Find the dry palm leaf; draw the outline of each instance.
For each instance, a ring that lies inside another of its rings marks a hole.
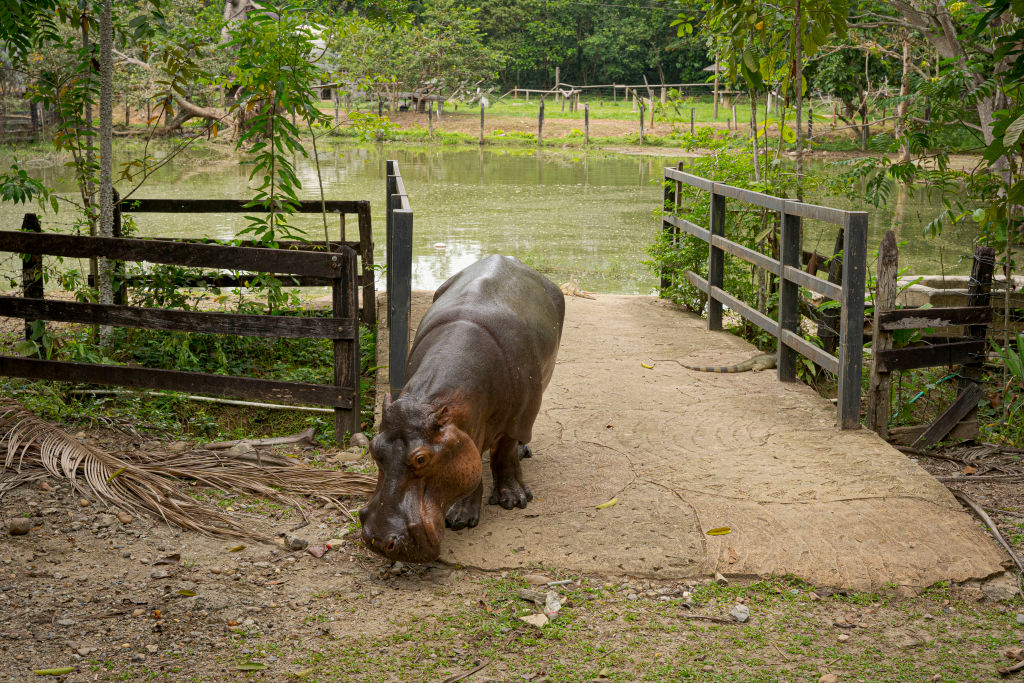
[[[368,475],[315,469],[298,463],[266,467],[230,459],[213,453],[179,453],[156,456],[140,453],[127,457],[118,457],[76,439],[60,427],[42,420],[11,399],[0,398],[0,495],[20,484],[50,475],[67,480],[77,492],[93,494],[113,505],[136,512],[147,512],[177,526],[209,535],[271,542],[270,538],[260,535],[243,522],[233,519],[218,507],[197,501],[180,491],[170,481],[174,479],[192,479],[202,484],[230,491],[241,491],[283,502],[302,510],[301,502],[287,493],[311,496],[341,506],[337,496],[370,493],[374,487],[374,479]]]

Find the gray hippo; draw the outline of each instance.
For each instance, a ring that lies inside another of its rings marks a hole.
[[[523,480],[520,459],[531,455],[527,447],[544,392],[553,372],[561,335],[565,306],[563,294],[556,285],[515,258],[495,255],[480,260],[449,279],[435,293],[432,304],[419,325],[410,353],[405,384],[398,398],[385,397],[380,430],[370,444],[370,452],[379,469],[376,490],[367,505],[360,510],[362,540],[372,550],[392,560],[424,562],[438,558],[445,526],[456,530],[478,525],[482,496],[482,455],[489,450],[494,486],[488,502],[509,509],[526,506],[533,496]]]

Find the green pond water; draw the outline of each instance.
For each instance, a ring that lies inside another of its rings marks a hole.
[[[371,200],[378,263],[384,262],[384,180],[386,159],[398,160],[414,212],[413,287],[432,288],[482,256],[497,252],[516,256],[560,283],[575,275],[583,288],[604,293],[652,293],[657,278],[644,264],[646,247],[660,230],[654,212],[661,205],[659,180],[664,166],[674,165],[680,158],[519,150],[328,146],[320,151],[320,165],[326,199],[367,199]],[[172,198],[246,198],[252,194],[247,188],[250,165],[220,151],[198,148],[190,158],[174,159],[153,175],[134,196]],[[972,235],[948,232],[936,240],[921,237],[921,229],[939,210],[918,195],[907,200],[902,237],[910,242],[901,248],[901,263],[917,274],[968,272]],[[231,238],[246,225],[241,214],[138,214],[139,235]],[[68,171],[41,152],[18,151],[19,162],[48,184],[70,193],[74,187],[60,177]],[[869,248],[875,248],[892,220],[892,207],[855,206],[843,198],[811,196],[806,201],[871,212]],[[805,248],[831,254],[835,228],[810,224],[806,227]],[[312,159],[295,160],[306,198],[318,199],[316,169]],[[0,204],[0,227],[17,230],[26,209],[23,205]],[[72,211],[43,216],[44,230],[72,231]],[[323,230],[319,215],[297,217],[294,223],[306,227],[311,239],[322,238]],[[0,264],[5,275],[13,275],[14,261],[6,257]],[[0,167],[7,168],[13,154],[0,152]],[[336,218],[330,223],[333,239],[337,235]],[[129,185],[118,183],[122,194]]]

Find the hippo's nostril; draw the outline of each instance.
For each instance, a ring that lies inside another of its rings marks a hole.
[[[391,538],[385,548],[386,551],[389,552],[393,551],[395,549],[396,543],[395,539]]]

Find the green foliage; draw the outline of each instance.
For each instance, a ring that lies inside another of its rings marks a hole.
[[[26,204],[35,200],[44,211],[48,206],[56,213],[58,209],[57,198],[53,191],[38,180],[30,176],[18,166],[16,158],[7,173],[0,174],[0,201]]]
[[[1002,386],[1002,409],[1000,417],[1000,432],[1002,437],[1014,443],[1024,442],[1024,333],[1018,333],[1014,342],[1002,347],[992,342],[993,350],[999,357],[1003,372],[997,376]]]

